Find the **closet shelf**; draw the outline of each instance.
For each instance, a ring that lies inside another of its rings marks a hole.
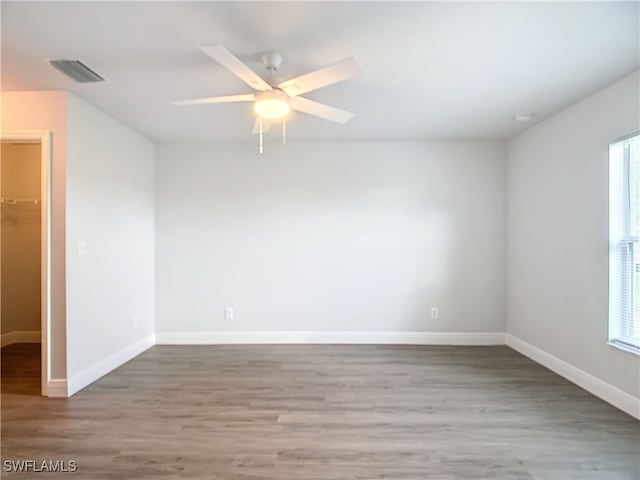
[[[32,198],[4,198],[4,197],[0,199],[0,203],[4,205],[32,204],[37,205],[40,203],[40,199]]]

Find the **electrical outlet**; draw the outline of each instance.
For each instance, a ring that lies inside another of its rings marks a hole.
[[[84,256],[86,253],[86,246],[84,241],[79,241],[77,245],[78,252],[78,256]]]
[[[439,308],[437,307],[432,307],[430,312],[432,320],[433,319],[438,319],[439,317]]]
[[[139,324],[139,319],[138,315],[133,315],[132,320],[132,327],[134,328],[138,328]]]
[[[229,320],[233,319],[234,315],[234,309],[231,307],[225,307],[224,313],[225,319]]]

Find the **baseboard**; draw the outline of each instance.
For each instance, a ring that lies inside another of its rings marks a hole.
[[[41,343],[41,331],[13,331],[0,335],[0,346],[2,347],[16,343]]]
[[[422,345],[501,345],[505,343],[504,333],[500,332],[391,332],[369,331],[203,331],[199,332],[156,332],[156,344],[163,345],[197,345],[220,344],[399,344]]]
[[[155,344],[155,336],[152,334],[114,353],[102,360],[86,368],[80,372],[70,377],[67,382],[68,392],[68,396],[72,396],[79,391],[94,382],[108,373],[134,358],[148,349]]]
[[[629,394],[560,359],[553,355],[509,334],[505,334],[506,344],[513,349],[542,365],[596,396],[634,417],[640,420],[640,399]]]
[[[49,380],[47,384],[47,396],[51,398],[63,398],[68,396],[67,380],[63,378],[58,378]]]

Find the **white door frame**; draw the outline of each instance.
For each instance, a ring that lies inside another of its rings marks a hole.
[[[51,378],[50,363],[51,353],[50,333],[51,310],[51,254],[51,224],[50,220],[51,214],[51,132],[43,130],[21,130],[19,131],[1,131],[0,136],[0,141],[4,142],[25,143],[39,142],[41,147],[41,392],[42,396],[48,396],[48,385]]]

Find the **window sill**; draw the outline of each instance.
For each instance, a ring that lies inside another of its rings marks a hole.
[[[629,353],[637,355],[635,356],[640,356],[640,348],[629,345],[624,343],[613,341],[608,341],[607,344],[613,347],[626,352]]]

